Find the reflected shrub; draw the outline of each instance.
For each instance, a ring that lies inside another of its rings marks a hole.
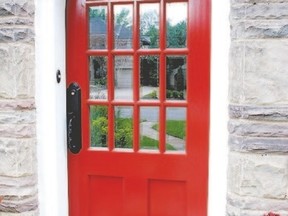
[[[91,130],[91,146],[94,147],[107,147],[108,122],[108,108],[105,106],[92,106],[90,109],[91,127],[90,132]],[[120,116],[121,112],[122,111],[118,110],[115,117],[115,146],[118,148],[128,148],[132,146],[133,127],[133,123],[131,118],[121,118]]]
[[[179,99],[177,100],[182,99],[180,100],[184,99],[184,91],[171,90],[167,90],[166,93],[166,98],[169,99]]]

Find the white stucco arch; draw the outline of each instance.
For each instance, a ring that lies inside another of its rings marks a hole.
[[[35,0],[36,8],[35,24],[36,34],[36,96],[37,118],[38,154],[39,198],[40,216],[68,216],[67,163],[65,105],[66,82],[65,77],[65,8],[66,0],[53,0],[47,1],[39,0]],[[227,115],[228,75],[229,29],[229,0],[222,0],[220,1],[214,1],[212,7],[212,49],[211,86],[211,119],[210,142],[209,207],[209,216],[218,216],[225,215],[226,185],[227,149],[227,138],[228,136],[226,126],[228,119]],[[56,81],[56,71],[59,69],[62,73],[62,77],[60,85]]]

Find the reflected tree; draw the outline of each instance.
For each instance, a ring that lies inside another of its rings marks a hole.
[[[123,8],[120,12],[116,14],[115,21],[116,24],[121,26],[124,27],[129,27],[131,22],[131,17],[129,17],[130,10],[125,8]]]
[[[172,25],[168,20],[167,25],[167,47],[173,47],[177,48],[186,47],[186,41],[187,25],[186,21],[182,21],[176,24],[177,25]]]
[[[90,8],[89,11],[89,17],[92,18],[99,18],[103,20],[106,20],[106,10],[103,8]]]

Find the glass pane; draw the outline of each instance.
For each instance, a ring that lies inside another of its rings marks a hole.
[[[133,100],[133,60],[132,56],[117,56],[113,59],[115,60],[114,67],[114,77],[115,99]]]
[[[96,6],[94,7],[90,7],[89,9],[89,13],[90,23],[89,21],[90,26],[89,30],[90,44],[90,48],[93,49],[106,49],[107,47],[107,7],[105,6]]]
[[[168,56],[166,60],[166,98],[170,100],[185,100],[186,98],[186,56]]]
[[[133,6],[131,5],[115,5],[114,8],[114,45],[115,49],[131,49],[132,47],[132,29],[133,17],[132,19],[133,11]]]
[[[183,2],[180,2],[176,3],[167,3],[167,19],[166,23],[167,27],[166,44],[167,48],[181,48],[186,47],[187,27],[187,3]]]
[[[114,137],[115,135],[115,147],[118,148],[132,148],[133,144],[132,142],[133,140],[133,123],[132,119],[133,115],[133,111],[132,107],[128,107],[118,106],[116,107],[115,108],[115,121],[114,126],[115,132]]]
[[[159,48],[159,3],[153,3],[149,4],[140,4],[140,47],[143,48]]]
[[[90,146],[93,147],[107,147],[107,143],[108,125],[108,107],[106,106],[91,106],[90,109]]]
[[[90,73],[90,98],[93,99],[107,99],[107,57],[104,57],[100,56],[98,57],[90,57],[89,69]]]
[[[186,108],[167,108],[166,115],[166,150],[169,151],[185,151],[186,147]]]
[[[140,56],[140,97],[141,99],[152,100],[157,100],[159,97],[159,56]]]
[[[157,128],[159,124],[159,108],[157,107],[141,107],[140,110],[140,148],[143,149],[159,149],[159,134]]]

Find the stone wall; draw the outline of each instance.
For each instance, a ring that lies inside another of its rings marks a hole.
[[[38,215],[37,182],[36,141],[35,116],[34,83],[34,67],[35,63],[34,56],[34,0],[0,0],[0,216],[33,216]]]
[[[232,40],[230,52],[230,64],[229,107],[230,118],[229,125],[229,145],[230,149],[229,158],[228,179],[227,216],[262,216],[270,212],[278,213],[282,216],[288,216],[288,87],[288,0],[231,0],[231,36]]]

